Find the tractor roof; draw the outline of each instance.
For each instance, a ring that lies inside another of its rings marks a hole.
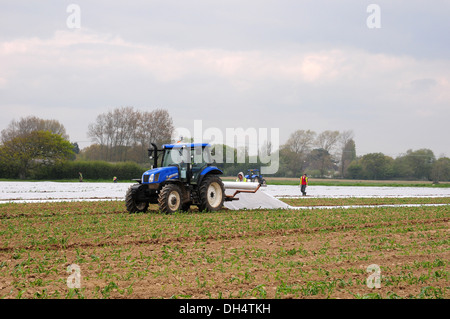
[[[210,146],[210,144],[206,143],[177,143],[175,144],[164,144],[163,147],[165,149],[180,148],[184,147],[188,148],[201,147],[203,148],[204,147]]]

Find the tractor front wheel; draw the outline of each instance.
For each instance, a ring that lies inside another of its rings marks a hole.
[[[133,189],[133,186],[128,189],[128,190],[126,194],[125,201],[126,207],[128,211],[128,212],[133,213],[142,212],[146,212],[148,208],[149,204],[148,202],[144,201],[139,201],[135,200],[135,192],[140,190],[139,189],[137,190]]]
[[[181,210],[182,206],[182,193],[180,187],[174,184],[166,184],[162,189],[159,195],[158,201],[161,212],[163,212],[167,214],[171,214],[179,210]]]
[[[218,176],[214,175],[210,175],[205,177],[201,184],[199,190],[200,200],[199,211],[216,211],[222,209],[225,197],[225,191],[224,186],[222,180]]]

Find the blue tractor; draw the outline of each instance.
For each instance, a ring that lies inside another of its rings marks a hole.
[[[260,173],[259,169],[248,169],[248,174],[245,176],[247,180],[252,182],[256,182],[263,186],[266,186],[266,181]]]
[[[197,205],[200,211],[216,211],[222,209],[225,200],[233,200],[225,195],[224,185],[219,175],[224,174],[221,170],[214,166],[211,160],[210,145],[206,143],[188,143],[164,144],[160,151],[155,144],[151,143],[153,149],[148,149],[149,157],[155,161],[151,170],[144,172],[141,179],[135,179],[139,183],[131,185],[126,194],[125,200],[127,210],[132,213],[139,212],[146,212],[150,203],[159,205],[160,211],[166,213],[172,213],[176,211],[188,211],[191,205]],[[162,152],[161,167],[158,167],[158,160]]]

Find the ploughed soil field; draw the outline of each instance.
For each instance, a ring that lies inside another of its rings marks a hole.
[[[53,299],[76,298],[227,298],[314,298],[318,299],[331,298],[446,298],[450,298],[450,232],[450,206],[446,198],[421,200],[418,204],[445,204],[437,206],[416,206],[374,207],[373,199],[369,202],[354,200],[349,204],[372,205],[358,208],[253,210],[234,211],[225,209],[214,213],[199,212],[193,208],[191,212],[166,215],[158,212],[157,206],[150,206],[149,213],[131,214],[126,212],[123,201],[26,203],[0,204],[0,298],[48,298]],[[311,205],[347,205],[346,200],[330,202],[311,202]],[[290,205],[309,205],[306,199],[287,199]],[[388,204],[396,204],[395,199],[391,199]],[[409,201],[401,198],[402,204]],[[379,269],[378,273],[369,269]]]

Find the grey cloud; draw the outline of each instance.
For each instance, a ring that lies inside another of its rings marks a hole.
[[[381,7],[382,28],[375,30],[366,27],[367,6],[374,1],[225,1],[138,1],[116,2],[95,0],[34,2],[16,0],[2,1],[0,13],[0,104],[3,114],[0,123],[2,129],[14,118],[31,114],[50,117],[55,116],[65,125],[72,139],[86,140],[87,124],[109,108],[129,105],[139,108],[163,107],[168,109],[177,126],[190,126],[195,119],[204,119],[205,125],[221,127],[240,126],[280,127],[282,142],[296,129],[327,130],[354,130],[361,152],[377,151],[393,153],[427,145],[439,153],[450,153],[444,138],[450,134],[447,124],[450,86],[450,42],[444,41],[450,22],[447,18],[450,4],[446,1],[376,1]],[[81,30],[71,30],[66,27],[66,6],[75,2],[81,6]],[[404,132],[404,139],[396,140],[395,130]],[[422,127],[421,134],[417,133],[417,126]]]

